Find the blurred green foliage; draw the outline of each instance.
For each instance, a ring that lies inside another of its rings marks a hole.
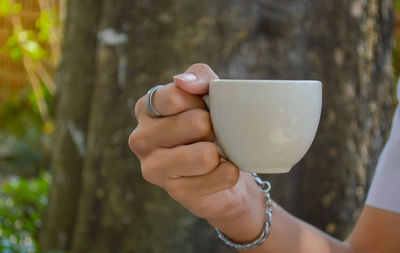
[[[41,216],[47,204],[50,178],[48,171],[49,165],[51,134],[53,130],[54,108],[53,95],[56,89],[52,78],[58,59],[60,21],[58,15],[57,0],[42,1],[40,13],[35,22],[33,29],[26,29],[22,23],[22,11],[24,6],[16,0],[0,0],[0,16],[11,24],[8,37],[4,45],[0,45],[0,49],[6,52],[12,60],[21,62],[27,74],[28,85],[15,93],[7,94],[6,100],[0,101],[0,252],[5,253],[24,252],[39,252],[37,238],[37,234],[41,224]]]
[[[43,42],[49,41],[50,39],[50,35],[53,26],[58,24],[59,23],[57,14],[55,10],[47,9],[46,10],[42,10],[39,17],[36,21],[35,24],[38,29],[39,29],[38,34],[38,39]]]
[[[25,30],[22,25],[19,19],[12,18],[21,12],[23,7],[21,3],[16,3],[11,0],[0,0],[0,16],[9,19],[13,25],[12,35],[8,39],[5,45],[9,52],[12,60],[20,60],[25,53],[31,60],[44,60],[47,58],[48,54],[47,50],[42,46],[40,42],[49,43],[49,36],[52,26],[57,23],[57,16],[54,10],[50,9],[42,10],[39,17],[35,23],[37,30]]]
[[[30,180],[22,177],[13,177],[4,182],[0,188],[0,252],[5,253],[12,253],[17,252],[22,253],[35,252],[39,252],[37,241],[35,237],[41,224],[41,215],[48,202],[48,194],[50,177],[46,171],[38,177]]]
[[[10,96],[0,107],[0,174],[8,174],[21,175],[31,177],[37,174],[39,169],[47,169],[49,162],[50,134],[52,131],[52,123],[43,123],[43,122],[35,104],[35,97],[31,89],[28,87],[21,91]],[[51,95],[43,89],[44,96],[50,105],[53,104]]]
[[[20,3],[15,3],[8,0],[0,0],[0,15],[6,17],[13,13],[15,14],[20,12],[22,9],[22,4]]]
[[[18,60],[22,58],[22,54],[25,53],[33,60],[44,60],[47,55],[47,51],[42,47],[40,45],[35,39],[35,35],[36,35],[33,31],[29,30],[23,30],[14,33],[11,37],[9,37],[7,41],[6,46],[10,52],[10,57],[14,60]]]
[[[21,61],[26,71],[29,83],[26,87],[14,94],[8,94],[6,101],[0,101],[0,175],[5,173],[10,174],[24,175],[28,174],[32,177],[39,169],[48,169],[47,151],[50,147],[50,135],[53,129],[54,108],[53,97],[55,86],[53,82],[54,58],[57,58],[59,42],[59,31],[60,21],[58,15],[58,7],[57,0],[44,1],[39,5],[41,9],[39,15],[35,21],[35,29],[25,29],[22,23],[22,11],[24,6],[20,2],[13,0],[0,0],[0,17],[10,22],[9,36],[4,45],[0,45],[1,49],[7,52],[13,61]]]
[[[46,100],[46,92],[53,95],[56,89],[52,76],[58,62],[60,43],[60,22],[58,14],[58,0],[39,1],[40,10],[39,15],[34,22],[33,29],[28,29],[24,27],[23,20],[23,5],[14,0],[0,0],[0,16],[10,24],[9,35],[4,45],[0,45],[2,50],[8,53],[12,60],[21,62],[26,72],[28,81],[32,89],[34,97],[34,106],[37,107],[42,119],[45,123],[53,121],[50,113],[51,107]]]

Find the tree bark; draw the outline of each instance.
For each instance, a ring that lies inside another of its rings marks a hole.
[[[82,178],[76,176],[75,200],[79,193],[79,206],[65,204],[53,192],[60,191],[56,178],[64,173],[54,167],[55,182],[52,186],[51,210],[62,210],[73,218],[67,236],[71,252],[235,252],[217,241],[214,231],[204,221],[194,217],[169,198],[164,191],[145,182],[141,177],[140,164],[128,148],[127,138],[136,125],[133,115],[134,104],[149,88],[157,84],[170,82],[173,75],[181,72],[193,62],[206,62],[223,78],[318,79],[324,82],[324,106],[319,131],[310,152],[291,173],[285,175],[265,176],[273,182],[272,196],[284,207],[322,229],[342,238],[347,234],[358,215],[379,153],[388,130],[391,100],[391,29],[393,22],[392,4],[390,0],[349,1],[277,0],[186,1],[180,0],[154,1],[119,1],[103,0],[103,8],[92,9],[100,16],[97,48],[87,44],[84,49],[96,55],[95,81],[90,107],[87,103],[84,109],[89,120],[86,150],[83,163]],[[75,44],[65,44],[64,56],[75,53]],[[77,19],[68,25],[72,31],[83,24]],[[61,79],[73,72],[66,67],[60,74]],[[59,110],[58,123],[63,126],[65,121]],[[54,157],[66,155],[64,151],[55,150]],[[48,217],[47,223],[57,222],[52,215]],[[48,238],[49,230],[44,230],[43,238]],[[80,161],[77,154],[72,161]],[[64,93],[65,99],[73,94]]]
[[[78,198],[80,194],[81,172],[86,151],[86,140],[90,107],[89,103],[91,99],[93,90],[93,80],[95,65],[96,32],[101,11],[101,1],[95,0],[82,0],[76,1],[72,0],[67,3],[67,15],[62,53],[63,55],[56,81],[58,85],[57,101],[56,126],[53,143],[53,150],[51,166],[53,175],[50,196],[50,202],[45,215],[45,221],[39,239],[41,246],[46,249],[57,249],[68,250],[77,212]]]
[[[378,156],[390,127],[390,116],[392,104],[392,77],[391,62],[392,52],[391,45],[393,22],[392,0],[371,0],[369,1],[345,1],[315,2],[313,8],[316,15],[310,16],[310,21],[314,24],[308,44],[312,45],[307,52],[307,64],[313,72],[312,77],[324,80],[324,108],[319,133],[308,157],[303,160],[299,191],[302,198],[296,202],[301,208],[299,215],[322,229],[340,238],[346,237],[351,230],[361,211]],[[324,16],[337,17],[332,20],[320,18]]]

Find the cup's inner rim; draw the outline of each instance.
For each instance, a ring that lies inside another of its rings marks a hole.
[[[321,85],[322,83],[321,81],[315,80],[272,80],[252,79],[213,79],[215,80],[211,80],[211,82],[226,83],[231,83],[229,84],[236,83],[256,84],[306,84]]]

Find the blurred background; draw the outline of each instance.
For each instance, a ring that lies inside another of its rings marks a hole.
[[[206,62],[224,78],[317,79],[324,82],[324,107],[319,130],[311,150],[292,172],[286,175],[264,176],[273,182],[272,196],[290,212],[338,238],[346,238],[359,214],[380,152],[389,132],[391,116],[396,105],[395,89],[400,70],[400,0],[327,0],[323,1],[301,0],[225,0],[221,1],[169,0],[164,1],[146,0],[0,0],[0,252],[235,252],[220,243],[211,228],[202,220],[194,217],[170,199],[164,191],[147,183],[141,178],[140,165],[127,146],[128,136],[136,125],[133,113],[135,102],[153,85],[170,82],[173,75],[182,72],[191,64],[197,62]]]

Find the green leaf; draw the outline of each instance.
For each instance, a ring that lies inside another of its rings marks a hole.
[[[8,0],[0,0],[0,16],[4,17],[8,17],[11,14],[17,14],[21,12],[22,8],[22,4],[20,3],[13,3]]]
[[[27,40],[26,42],[22,44],[22,46],[23,48],[33,61],[34,60],[43,60],[45,59],[47,55],[47,51],[43,48],[42,48],[38,42],[31,40]]]
[[[6,42],[5,45],[7,48],[11,48],[17,45],[18,43],[18,39],[16,35],[13,35],[9,37]]]
[[[20,48],[18,47],[13,47],[10,51],[10,56],[12,60],[16,61],[21,60],[22,56],[22,53]]]
[[[20,60],[22,56],[22,50],[19,48],[18,43],[18,37],[14,34],[8,38],[5,44],[5,47],[10,54],[10,58],[15,61]]]
[[[22,4],[20,3],[16,3],[14,4],[13,4],[12,8],[12,12],[15,14],[19,14],[22,10]]]
[[[49,10],[42,10],[39,17],[36,21],[35,24],[36,26],[39,30],[38,36],[40,41],[44,41],[48,42],[49,40],[49,36],[52,25],[53,20],[51,11]]]
[[[11,2],[10,4],[9,0],[0,0],[0,16],[4,17],[8,17],[10,15],[11,9]]]

